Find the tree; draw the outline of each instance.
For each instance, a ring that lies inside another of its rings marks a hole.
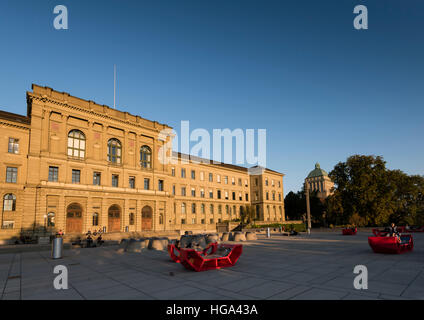
[[[338,163],[329,175],[335,184],[334,194],[327,199],[326,206],[329,220],[337,224],[353,223],[359,225],[380,225],[392,222],[413,224],[423,219],[423,203],[424,177],[418,176],[409,176],[399,170],[388,170],[382,156],[373,156],[355,155],[350,157],[344,162]]]
[[[306,213],[306,197],[304,189],[295,193],[290,191],[286,196],[284,200],[285,210],[287,216],[289,220],[301,220],[303,215]],[[324,221],[324,216],[325,206],[323,202],[317,197],[317,192],[310,192],[310,203],[311,215],[312,221],[316,224],[323,225]]]

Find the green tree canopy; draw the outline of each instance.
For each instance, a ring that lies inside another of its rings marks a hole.
[[[424,176],[409,176],[399,170],[390,170],[386,168],[386,162],[379,156],[353,155],[344,162],[338,163],[329,175],[335,184],[334,194],[327,198],[326,204],[328,217],[334,223],[339,224],[354,223],[358,225],[382,225],[390,222],[414,224],[423,219],[423,204]]]

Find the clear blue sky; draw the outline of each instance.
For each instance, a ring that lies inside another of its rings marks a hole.
[[[305,177],[317,161],[328,171],[352,154],[371,154],[384,156],[389,168],[400,169],[410,174],[424,174],[423,122],[424,72],[424,2],[420,0],[384,0],[364,1],[332,0],[252,1],[248,0],[138,1],[39,1],[1,0],[0,5],[0,109],[26,115],[25,93],[35,83],[103,104],[113,106],[113,63],[118,67],[118,109],[167,124],[178,130],[181,120],[189,120],[192,128],[231,128],[267,128],[267,167],[285,173],[285,193],[299,190]],[[56,31],[53,27],[53,7],[60,4],[66,5],[69,11],[69,30]],[[369,29],[360,31],[353,29],[353,7],[365,3],[369,11]]]

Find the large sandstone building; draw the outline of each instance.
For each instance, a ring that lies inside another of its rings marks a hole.
[[[186,156],[168,151],[167,155],[159,154],[165,150],[164,144],[172,143],[172,136],[164,134],[168,126],[72,96],[67,93],[54,91],[50,88],[33,85],[32,92],[27,92],[27,116],[0,111],[0,188],[3,201],[0,239],[7,239],[22,233],[41,230],[51,232],[62,230],[67,234],[78,233],[101,229],[107,232],[186,230],[212,230],[216,228],[216,223],[238,219],[247,205],[254,206],[257,221],[280,222],[285,221],[283,191],[283,174],[267,169],[258,170],[252,174],[247,168],[220,163],[181,161]],[[171,157],[174,161],[168,164],[158,160],[162,156]]]

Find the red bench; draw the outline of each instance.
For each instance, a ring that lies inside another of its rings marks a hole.
[[[181,249],[180,249],[173,244],[168,244],[168,252],[171,258],[174,262],[180,263],[181,261]],[[206,255],[210,255],[215,253],[217,250],[218,244],[216,243],[211,243],[208,247],[201,251],[202,254],[206,256]]]
[[[238,244],[234,245],[224,244],[219,244],[221,245],[216,245],[217,249],[214,254],[205,255],[201,252],[197,251],[193,249],[180,249],[180,256],[181,264],[185,266],[187,269],[197,271],[195,272],[203,271],[219,269],[225,267],[229,267],[233,266],[238,260],[242,253],[242,245]]]
[[[377,236],[372,236],[368,238],[369,245],[375,253],[381,253],[398,254],[413,250],[413,238],[411,234],[406,234],[399,237]]]
[[[389,232],[384,229],[382,230],[376,229],[372,229],[373,234],[377,237],[383,236],[382,237],[386,236]]]
[[[357,233],[357,228],[344,228],[346,229],[342,229],[342,234],[345,235],[356,235]]]

